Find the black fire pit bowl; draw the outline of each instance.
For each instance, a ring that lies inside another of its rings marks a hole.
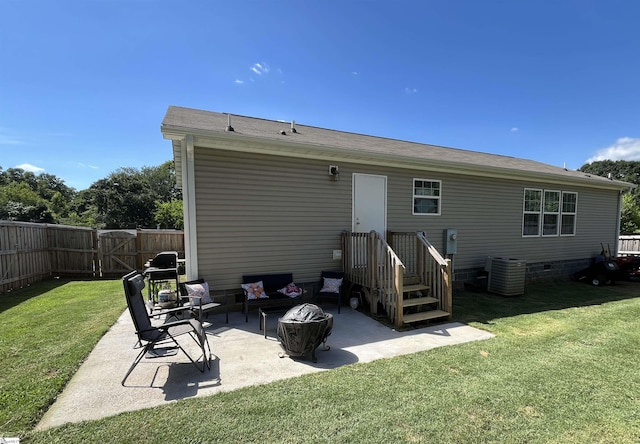
[[[293,357],[304,357],[311,353],[313,363],[318,361],[314,352],[318,346],[323,343],[323,350],[330,350],[326,343],[327,337],[331,334],[333,325],[333,315],[328,313],[324,313],[322,309],[314,304],[305,303],[292,308],[282,317],[278,321],[277,333],[281,341],[281,345],[285,351],[286,355]]]

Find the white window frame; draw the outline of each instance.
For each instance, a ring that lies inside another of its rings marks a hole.
[[[522,237],[540,237],[541,232],[543,201],[544,194],[542,189],[532,188],[524,188],[523,197],[523,206],[522,208],[523,212],[522,225],[521,229]],[[525,220],[527,215],[538,215],[538,228],[536,234],[525,234]],[[527,210],[526,206],[527,202],[526,198],[529,191],[540,192],[539,207],[537,211],[531,210]]]
[[[561,195],[560,208],[560,213],[559,228],[560,236],[566,236],[564,237],[572,236],[576,236],[577,219],[578,197],[578,193],[576,192],[563,191]],[[563,220],[563,216],[573,216],[573,226],[572,233],[562,234]],[[575,195],[575,202],[573,211],[564,211],[564,195]]]
[[[440,216],[442,210],[441,206],[442,198],[442,181],[438,180],[418,178],[413,178],[412,185],[412,214],[420,216]],[[438,184],[438,189],[439,193],[438,196],[430,196],[420,195],[416,194],[416,181],[436,183]],[[428,213],[416,212],[416,199],[425,199],[434,200],[437,204],[437,213]]]
[[[542,195],[542,208],[541,231],[541,235],[544,237],[558,237],[561,230],[560,224],[561,220],[562,192],[559,190],[548,190],[544,189]],[[549,234],[545,234],[545,215],[556,216],[555,233]],[[547,193],[553,193],[557,194],[558,200],[558,207],[556,211],[547,211]]]

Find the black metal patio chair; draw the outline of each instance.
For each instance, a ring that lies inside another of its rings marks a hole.
[[[207,298],[208,294],[204,297],[196,295],[191,295],[189,292],[189,286],[192,286],[196,284],[206,284],[205,279],[192,280],[194,281],[181,282],[179,285],[179,293],[181,301],[188,300],[187,306],[193,315],[202,322],[204,317],[208,318],[209,314],[218,310],[221,306],[226,305],[225,309],[226,323],[228,324],[229,321],[227,299],[226,291],[224,294],[224,303],[214,302],[211,298]]]
[[[340,309],[343,301],[343,294],[345,286],[344,277],[344,272],[334,271],[322,271],[321,274],[320,280],[314,288],[313,301],[315,302],[321,298],[331,298],[336,299],[338,307],[338,313],[340,313]]]
[[[153,326],[146,308],[142,291],[145,285],[143,276],[138,271],[133,271],[122,278],[128,307],[133,321],[138,339],[135,348],[142,349],[125,375],[121,383],[124,387],[126,380],[133,370],[146,354],[152,357],[177,355],[178,350],[182,351],[201,373],[207,368],[211,369],[211,352],[206,333],[199,319],[187,319],[169,322],[157,326]],[[177,340],[177,336],[189,335],[199,347],[202,354],[197,359],[193,358]]]

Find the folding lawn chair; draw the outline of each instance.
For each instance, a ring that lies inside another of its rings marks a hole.
[[[138,271],[133,271],[122,278],[128,307],[138,336],[138,342],[135,347],[142,349],[125,375],[121,383],[124,387],[126,380],[133,370],[145,355],[154,356],[169,356],[177,354],[180,349],[196,367],[202,372],[207,368],[211,369],[211,352],[206,333],[199,319],[186,319],[173,322],[168,322],[157,326],[153,326],[146,308],[142,291],[145,285],[143,276]],[[199,347],[202,353],[197,359],[193,358],[175,338],[183,335],[189,335]]]

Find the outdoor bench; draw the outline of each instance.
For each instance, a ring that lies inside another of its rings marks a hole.
[[[293,306],[300,302],[304,293],[304,285],[297,284],[301,290],[301,294],[296,297],[278,292],[294,282],[292,273],[270,273],[268,274],[259,274],[243,275],[242,278],[244,298],[243,310],[245,315],[245,322],[248,322],[248,312],[251,307],[280,307]],[[255,286],[248,285],[261,282],[265,297],[257,297],[255,290]]]

